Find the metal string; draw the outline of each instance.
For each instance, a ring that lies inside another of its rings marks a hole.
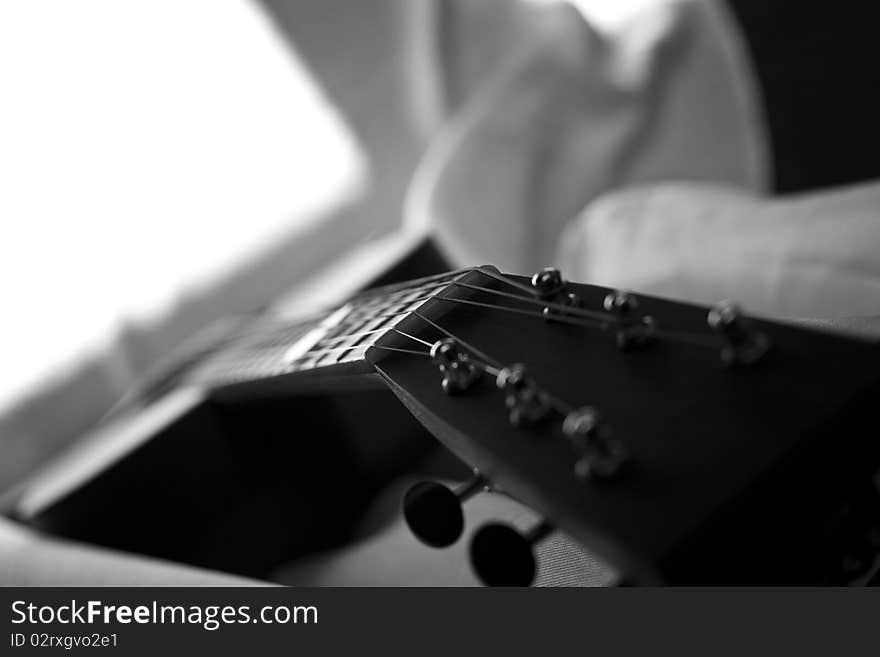
[[[457,286],[482,292],[499,297],[508,298],[559,311],[560,314],[553,315],[552,321],[604,331],[615,328],[609,324],[618,325],[622,324],[622,320],[614,314],[573,307],[562,304],[536,299],[533,295],[526,297],[455,280],[421,286],[414,286],[407,291],[424,291],[435,288]],[[547,319],[542,312],[529,311],[524,309],[464,299],[457,299],[436,294],[431,294],[406,301],[406,306],[434,299],[539,318]],[[655,329],[651,335],[657,338],[697,346],[716,348],[720,345],[715,338],[686,332],[663,329]],[[522,289],[533,290],[493,272],[477,268],[457,270],[457,274],[475,271]],[[403,311],[385,314],[361,313],[359,308],[349,317],[353,319],[364,316],[375,318],[400,316],[408,314],[414,311]]]
[[[489,355],[433,321],[425,317],[416,311],[410,311],[416,316],[483,359],[483,362],[469,357],[468,361],[480,371],[493,377],[497,377],[502,370],[501,361]],[[576,407],[551,394],[543,386],[540,390],[546,402],[555,410],[563,416],[569,413]],[[428,342],[404,332],[394,329],[397,333],[427,345],[434,346]],[[409,352],[421,355],[427,355],[423,352]],[[377,345],[373,345],[380,348],[392,349]],[[493,361],[497,366],[492,365]]]
[[[538,318],[544,320],[548,319],[541,313],[523,309],[437,295],[430,295],[411,300],[408,304],[412,304],[433,299],[442,301],[507,312]],[[681,331],[673,331],[662,329],[654,329],[652,336],[664,339],[673,342],[677,342],[694,346],[718,348],[719,344],[715,338]],[[598,329],[604,332],[610,329],[607,322],[571,317],[564,315],[552,315],[552,321],[590,328]],[[400,311],[390,313],[370,315],[370,317],[377,318],[402,316],[410,314],[416,311]],[[569,306],[559,306],[568,312]],[[615,323],[620,322],[616,318]],[[543,304],[550,306],[554,304]]]

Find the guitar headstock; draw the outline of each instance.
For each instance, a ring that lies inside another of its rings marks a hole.
[[[403,322],[366,354],[403,402],[442,442],[478,470],[492,486],[523,501],[634,580],[642,582],[802,582],[806,570],[820,575],[840,557],[832,527],[834,516],[853,490],[869,486],[880,456],[880,440],[865,428],[880,374],[880,347],[869,341],[746,316],[730,302],[709,308],[564,281],[556,270],[544,270],[531,278],[501,275],[492,267],[470,269]]]

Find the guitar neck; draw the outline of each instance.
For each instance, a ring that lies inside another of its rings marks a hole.
[[[343,305],[318,315],[295,321],[272,315],[259,316],[247,322],[240,323],[211,341],[185,364],[185,371],[176,377],[176,382],[210,388],[288,375],[320,372],[330,374],[338,373],[345,365],[367,364],[364,357],[365,351],[394,329],[403,319],[446,288],[450,282],[461,276],[461,272],[449,272],[438,275],[364,292]]]

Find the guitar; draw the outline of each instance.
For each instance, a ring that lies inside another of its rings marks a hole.
[[[864,338],[750,317],[729,301],[710,308],[567,281],[552,267],[523,278],[482,265],[364,290],[342,305],[295,322],[264,315],[213,336],[142,393],[151,412],[122,413],[20,488],[10,505],[15,518],[55,534],[249,574],[260,574],[305,545],[297,538],[310,527],[304,519],[341,510],[331,492],[350,473],[323,411],[315,412],[317,395],[340,395],[363,402],[353,424],[403,423],[413,441],[424,445],[423,428],[475,470],[475,478],[456,492],[425,482],[406,495],[407,521],[424,542],[442,547],[461,533],[456,501],[484,488],[509,495],[545,517],[524,535],[507,525],[489,523],[475,534],[469,550],[477,572],[489,584],[527,584],[535,573],[530,548],[556,527],[588,547],[633,584],[864,583],[874,570],[880,524],[880,446],[873,419],[880,368],[880,346]],[[328,495],[312,506],[301,503],[317,490]],[[258,436],[248,436],[252,422],[263,423]],[[285,432],[294,417],[298,434]],[[391,451],[405,450],[405,437]]]

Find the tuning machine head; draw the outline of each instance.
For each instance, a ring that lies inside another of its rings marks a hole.
[[[496,380],[496,386],[505,393],[505,403],[509,411],[510,422],[515,426],[526,426],[536,424],[545,418],[551,409],[548,397],[538,386],[523,364],[514,364],[499,371]]]
[[[448,394],[457,394],[469,389],[479,376],[479,372],[469,358],[466,353],[462,352],[456,341],[451,338],[443,338],[432,345],[430,352],[431,359],[438,368],[443,376],[441,383],[443,390]]]
[[[606,311],[617,315],[626,316],[630,315],[636,311],[638,307],[638,303],[635,297],[630,293],[624,290],[614,290],[606,295],[603,302],[603,306]]]
[[[617,328],[616,337],[618,346],[622,349],[626,349],[636,346],[643,346],[649,343],[653,339],[656,329],[656,321],[651,315],[638,315],[638,300],[630,293],[623,290],[614,290],[606,295],[603,304],[604,310],[614,316]]]
[[[614,437],[610,427],[595,408],[587,406],[571,411],[563,421],[563,432],[569,439],[578,456],[574,469],[577,477],[584,480],[606,481],[618,477],[624,470],[630,460],[628,451],[622,441]]]
[[[753,326],[738,305],[726,299],[718,304],[709,311],[707,321],[710,327],[722,338],[723,342],[721,353],[722,362],[729,367],[741,367],[754,365],[765,357],[769,351],[771,344],[767,336]]]
[[[409,488],[403,499],[404,518],[411,532],[421,541],[427,545],[438,548],[446,547],[456,542],[463,532],[464,526],[464,517],[462,509],[462,503],[480,491],[489,489],[489,482],[476,471],[472,478],[454,490],[440,483],[427,481],[418,482]]]
[[[559,269],[552,267],[545,267],[533,275],[531,279],[531,284],[538,294],[539,298],[544,299],[549,299],[555,296],[564,290],[567,284]]]
[[[524,535],[511,526],[499,523],[488,523],[474,533],[470,547],[471,564],[478,577],[488,586],[530,586],[533,582],[537,571],[536,562],[533,552],[533,546],[548,535],[553,528],[545,522],[540,523]]]
[[[553,267],[546,267],[534,274],[531,279],[531,284],[540,300],[570,308],[577,308],[583,304],[578,294],[568,291],[568,284],[558,269]],[[564,310],[547,306],[543,308],[542,313],[545,319],[553,319],[554,315],[564,314]]]

